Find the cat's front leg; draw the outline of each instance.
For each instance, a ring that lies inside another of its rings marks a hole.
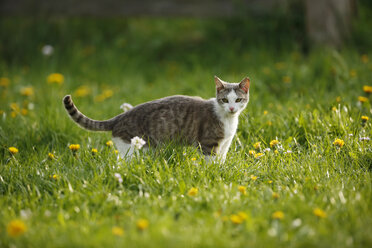
[[[217,155],[220,161],[223,162],[225,161],[227,154],[228,151],[232,141],[233,137],[229,137],[229,138],[222,140],[219,144],[217,151]]]
[[[205,155],[205,159],[207,163],[213,162],[217,162],[218,158],[217,156],[218,152],[218,143],[213,140],[204,140],[204,142],[199,144],[199,147],[204,155]]]
[[[211,163],[215,163],[219,161],[218,160],[217,156],[213,155],[205,155],[205,160],[207,164]]]

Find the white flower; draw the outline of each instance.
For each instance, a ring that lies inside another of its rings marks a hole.
[[[267,153],[265,152],[270,152],[272,150],[270,148],[266,148],[262,151],[264,152]]]
[[[52,215],[51,211],[47,210],[44,212],[44,216],[46,217],[50,217]]]
[[[370,138],[368,137],[362,137],[358,140],[363,141],[370,141]]]
[[[140,150],[146,143],[145,141],[137,136],[135,138],[134,136],[131,140],[131,146],[136,150]]]
[[[29,103],[28,105],[28,109],[31,110],[35,109],[34,108],[34,104],[33,103]]]
[[[293,152],[290,150],[286,150],[288,151],[284,152],[284,154],[291,154]]]
[[[22,219],[29,219],[32,215],[32,213],[30,209],[24,209],[26,210],[21,210],[20,213],[20,217],[21,215]]]
[[[295,218],[297,219],[293,220],[292,225],[292,227],[297,227],[301,226],[302,222],[303,221],[299,218]]]
[[[284,150],[282,145],[280,144],[279,143],[276,147],[277,150],[279,151],[283,151]]]
[[[120,110],[121,109],[125,112],[126,112],[134,107],[130,104],[128,103],[124,103],[120,106]]]
[[[53,54],[54,50],[53,46],[49,45],[44,45],[41,50],[43,55],[45,56],[49,56]]]
[[[119,173],[115,173],[114,175],[117,179],[120,184],[121,182],[122,184],[123,180],[120,174]]]

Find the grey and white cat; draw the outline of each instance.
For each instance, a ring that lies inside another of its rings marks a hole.
[[[218,159],[224,161],[227,153],[237,129],[239,116],[246,106],[249,100],[249,96],[250,78],[245,78],[239,83],[227,83],[215,76],[216,92],[216,97],[206,100],[199,97],[194,97],[178,95],[163,98],[138,105],[128,111],[118,115],[108,120],[102,121],[92,120],[81,113],[75,106],[70,95],[65,96],[63,100],[64,105],[70,117],[80,126],[86,129],[94,131],[112,131],[113,140],[122,158],[132,156],[133,150],[131,143],[131,138],[138,136],[146,141],[146,146],[156,147],[157,145],[171,141],[177,141],[184,145],[189,145],[200,147],[203,153],[208,156],[217,156]]]

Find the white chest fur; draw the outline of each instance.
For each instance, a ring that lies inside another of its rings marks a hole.
[[[224,127],[224,138],[227,139],[234,136],[236,132],[238,125],[238,119],[239,115],[235,115],[229,118],[222,118],[221,121],[223,123]]]
[[[226,156],[227,153],[232,141],[237,129],[238,125],[238,115],[227,118],[222,118],[221,121],[223,123],[224,127],[224,138],[219,142],[218,149],[218,155],[220,159],[225,160]]]
[[[237,111],[237,113],[233,114],[228,113],[228,112],[219,106],[217,102],[215,102],[215,110],[217,115],[219,119],[223,124],[224,130],[224,138],[220,141],[217,149],[217,153],[218,157],[222,160],[225,160],[226,156],[226,155],[231,144],[233,138],[236,133],[238,125],[239,117],[241,110]]]

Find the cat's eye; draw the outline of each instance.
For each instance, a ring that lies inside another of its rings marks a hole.
[[[237,102],[237,103],[242,101],[242,98],[237,98],[235,102]]]
[[[228,100],[225,98],[223,98],[221,99],[223,103],[228,103]]]

